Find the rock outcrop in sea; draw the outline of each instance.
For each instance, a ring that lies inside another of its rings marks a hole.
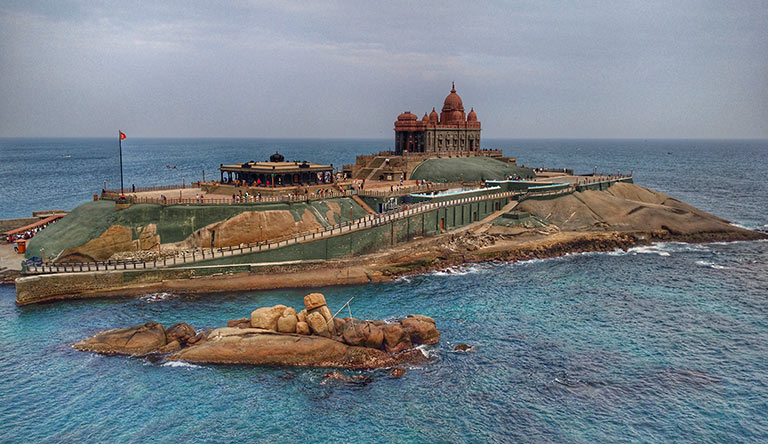
[[[437,343],[440,335],[432,318],[421,315],[409,315],[404,319],[392,321],[375,321],[334,317],[326,304],[325,297],[319,293],[312,293],[304,297],[305,308],[297,312],[294,308],[283,305],[257,308],[249,317],[228,321],[226,327],[197,332],[187,323],[179,323],[167,328],[156,322],[106,331],[73,345],[78,350],[109,354],[142,355],[153,354],[167,354],[166,359],[197,363],[304,366],[319,367],[366,368],[392,367],[400,364],[418,362],[425,359],[421,351],[415,349],[417,345]]]

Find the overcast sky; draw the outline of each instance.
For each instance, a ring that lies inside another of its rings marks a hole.
[[[434,106],[438,112],[453,80],[467,110],[474,107],[483,126],[483,137],[512,138],[768,138],[768,1],[511,1],[505,2],[399,1],[297,2],[284,0],[178,1],[5,1],[0,1],[0,136],[112,136],[118,128],[135,137],[255,137],[390,138],[396,115],[408,109],[420,116]]]

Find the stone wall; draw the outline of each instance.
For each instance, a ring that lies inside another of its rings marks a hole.
[[[40,219],[36,217],[31,217],[27,218],[22,218],[4,219],[0,220],[0,233],[9,231],[28,225],[38,222]]]
[[[276,263],[274,273],[282,273],[279,263],[304,263],[365,254],[385,249],[410,240],[417,236],[427,236],[463,226],[486,217],[507,203],[506,198],[467,203],[442,208],[400,219],[384,225],[300,244],[295,244],[272,250],[197,262],[194,267],[180,265],[171,268],[68,273],[28,276],[16,280],[17,304],[22,305],[58,299],[94,297],[102,296],[106,291],[126,290],[134,293],[144,287],[149,289],[171,279],[189,279],[220,274],[251,272]]]

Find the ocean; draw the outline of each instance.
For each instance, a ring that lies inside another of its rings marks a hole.
[[[198,329],[224,325],[227,320],[247,316],[256,307],[281,303],[298,307],[308,290],[251,291],[202,295],[164,293],[16,307],[12,287],[0,287],[0,442],[272,442],[289,439],[301,442],[519,442],[541,443],[646,442],[768,442],[768,241],[696,244],[664,243],[615,252],[576,254],[554,259],[469,265],[374,285],[321,288],[332,309],[353,297],[352,314],[359,318],[386,319],[417,313],[434,317],[442,334],[440,344],[423,348],[429,362],[409,367],[403,379],[390,379],[386,370],[345,372],[370,376],[370,383],[323,380],[327,369],[267,368],[151,362],[143,358],[110,357],[74,351],[70,344],[105,329],[157,320],[167,326],[184,320]],[[578,172],[633,172],[637,184],[659,190],[744,227],[768,230],[768,141],[658,140],[483,140],[483,148],[499,148],[528,167],[572,167]],[[70,209],[88,200],[107,183],[108,188],[120,187],[116,139],[0,139],[0,218],[29,216],[34,209]],[[391,148],[390,140],[316,140],[130,139],[123,144],[126,185],[144,186],[195,181],[217,175],[218,164],[265,159],[277,149],[288,158],[340,165],[354,162],[354,155]],[[459,342],[474,346],[472,353],[452,351]]]

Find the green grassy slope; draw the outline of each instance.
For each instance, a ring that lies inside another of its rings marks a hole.
[[[195,231],[213,223],[224,220],[246,211],[286,210],[291,212],[295,221],[301,220],[301,216],[308,207],[322,225],[327,226],[332,225],[326,215],[329,209],[326,201],[315,201],[310,202],[215,205],[181,205],[165,206],[150,204],[137,204],[120,211],[115,211],[113,201],[97,201],[84,204],[76,208],[65,217],[40,232],[29,242],[26,257],[41,256],[41,248],[44,248],[46,257],[54,257],[64,250],[80,246],[99,236],[112,225],[130,226],[134,232],[134,239],[138,237],[137,228],[155,223],[162,243],[178,242],[185,239]],[[340,208],[340,214],[336,216],[336,223],[348,221],[351,213],[353,219],[361,217],[368,213],[350,198],[335,198],[327,201],[337,203]]]
[[[536,177],[530,168],[517,167],[489,157],[469,157],[467,158],[439,158],[427,159],[416,168],[411,175],[411,179],[439,182],[477,181],[488,180],[501,180],[509,175],[513,176],[518,175],[524,178]]]

